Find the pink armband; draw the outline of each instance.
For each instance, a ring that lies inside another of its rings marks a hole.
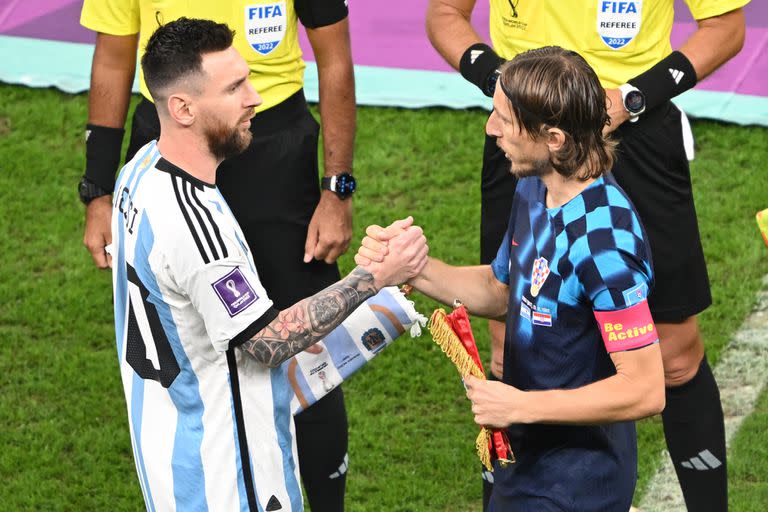
[[[658,342],[658,335],[646,300],[642,301],[625,309],[614,311],[594,311],[606,349],[609,353],[640,348]]]

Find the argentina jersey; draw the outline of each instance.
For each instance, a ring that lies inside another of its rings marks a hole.
[[[112,223],[113,246],[112,251],[116,341],[136,468],[147,510],[301,511],[302,503],[290,401],[292,393],[284,368],[269,369],[236,347],[265,327],[278,314],[261,284],[243,234],[218,189],[191,176],[162,157],[154,141],[142,148],[120,173],[115,188]]]
[[[616,371],[602,338],[594,312],[621,310],[645,300],[652,282],[650,251],[637,214],[630,202],[611,176],[607,175],[597,179],[574,198],[560,208],[546,208],[546,188],[539,178],[525,178],[518,182],[508,230],[492,266],[496,278],[510,286],[505,340],[503,382],[523,390],[575,389],[614,375]],[[636,478],[636,436],[633,421],[595,426],[542,425],[512,425],[509,429],[510,440],[519,463],[505,469],[497,468],[494,475],[497,510],[503,510],[505,500],[515,501],[522,496],[551,496],[563,510],[628,510]]]

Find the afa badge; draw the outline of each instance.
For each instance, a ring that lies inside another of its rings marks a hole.
[[[382,331],[377,328],[371,328],[364,333],[361,339],[362,343],[366,349],[372,352],[376,352],[376,351],[384,346],[385,337]]]
[[[287,21],[285,1],[251,5],[246,6],[244,14],[245,24],[245,35],[249,43],[254,50],[263,55],[271,53],[281,42],[285,34]]]
[[[550,273],[550,270],[548,266],[548,261],[543,257],[539,257],[534,261],[532,271],[530,292],[533,297],[538,296],[540,290]]]
[[[640,30],[642,14],[642,0],[598,0],[597,11],[597,32],[607,46],[615,50],[621,49],[628,44],[636,37]]]

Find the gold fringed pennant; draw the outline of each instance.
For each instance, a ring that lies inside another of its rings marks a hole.
[[[484,371],[468,352],[464,344],[454,329],[444,310],[436,309],[431,317],[428,327],[433,339],[457,368],[462,379],[471,374],[480,379],[486,380]],[[493,447],[497,457],[503,466],[514,461],[512,454],[505,436],[499,432],[495,433],[486,427],[482,427],[475,442],[478,457],[485,468],[493,472],[491,447]],[[464,312],[466,323],[465,329],[469,330],[468,318]],[[472,338],[471,345],[476,356],[476,349]],[[463,313],[463,306],[459,306]]]
[[[469,374],[481,379],[486,379],[483,371],[476,364],[464,348],[459,338],[452,328],[446,317],[448,317],[443,309],[436,309],[432,315],[428,327],[433,339],[457,368],[462,378]]]

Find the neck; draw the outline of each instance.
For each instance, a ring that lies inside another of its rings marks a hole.
[[[216,170],[222,161],[210,153],[207,142],[203,136],[195,133],[189,128],[181,128],[161,126],[161,135],[158,141],[158,149],[164,158],[199,180],[213,185],[216,181]]]
[[[561,207],[578,195],[592,183],[596,180],[593,177],[585,181],[580,180],[574,177],[566,178],[553,169],[541,178],[547,188],[546,201],[546,208],[552,208]],[[582,175],[581,170],[574,175]]]

